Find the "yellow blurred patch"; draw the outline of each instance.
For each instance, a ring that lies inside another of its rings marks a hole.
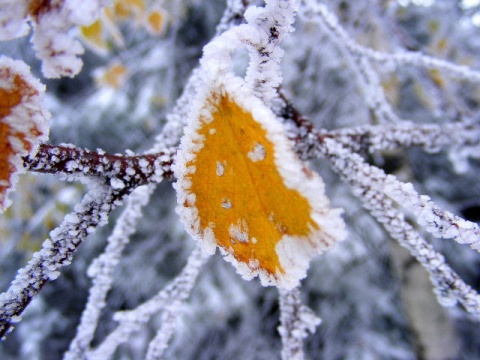
[[[430,70],[430,75],[434,83],[438,86],[442,88],[445,86],[445,81],[439,70],[435,69],[431,69],[433,70]]]
[[[113,13],[120,19],[124,20],[133,15],[143,12],[145,9],[145,5],[143,0],[118,0],[114,2],[113,9]]]
[[[125,82],[128,75],[128,71],[126,67],[119,63],[114,63],[110,65],[110,66],[103,70],[99,71],[95,78],[97,85],[110,87],[116,89],[120,88]]]
[[[147,30],[154,34],[159,34],[163,32],[164,26],[165,21],[163,12],[156,10],[152,11],[151,11],[147,14],[145,22],[145,26]]]
[[[99,19],[90,25],[82,27],[80,28],[81,34],[85,41],[96,51],[103,54],[108,51],[108,46],[105,40],[104,35],[104,27],[101,20]]]

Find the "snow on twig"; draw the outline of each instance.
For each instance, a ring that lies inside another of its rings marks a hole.
[[[429,152],[436,152],[449,147],[455,146],[476,145],[480,144],[480,124],[468,121],[444,124],[416,124],[409,122],[405,122],[393,125],[377,125],[365,126],[327,131],[321,131],[318,133],[320,137],[332,138],[346,147],[356,152],[366,150],[372,153],[377,151],[392,150],[401,147],[410,147],[419,146]]]
[[[244,40],[250,45],[247,48],[250,54],[250,61],[245,80],[253,90],[255,95],[260,98],[267,104],[277,97],[277,89],[282,81],[280,61],[284,53],[283,49],[279,46],[281,41],[285,39],[294,30],[293,26],[298,8],[298,0],[267,0],[265,8],[261,8],[253,6],[249,7],[245,15],[247,23],[258,31],[259,35],[257,39],[248,38]]]
[[[278,328],[282,341],[282,360],[300,360],[304,358],[303,345],[304,340],[309,334],[313,334],[317,326],[321,323],[321,319],[316,316],[310,308],[302,304],[299,287],[289,290],[279,289],[280,298],[280,312],[281,310],[280,320],[281,324]]]
[[[140,155],[130,154],[126,156],[108,154],[101,150],[93,151],[77,148],[72,145],[63,145],[57,146],[42,144],[34,157],[24,157],[24,165],[29,170],[37,172],[64,175],[68,178],[72,176],[93,176],[108,179],[114,189],[143,185],[149,183],[158,183],[164,178],[170,179],[173,174],[170,168],[173,161],[174,151],[165,149],[159,152]]]
[[[384,180],[383,190],[385,194],[407,209],[413,212],[417,219],[417,222],[436,238],[441,238],[452,239],[461,244],[468,244],[471,248],[480,252],[480,229],[478,224],[464,219],[449,212],[443,210],[437,205],[427,195],[420,195],[416,192],[411,183],[403,183],[399,181],[392,175],[388,175]]]
[[[355,195],[360,198],[365,207],[384,227],[390,235],[411,252],[429,274],[440,303],[445,306],[453,306],[458,302],[476,319],[480,320],[480,295],[462,280],[458,274],[449,267],[443,256],[434,250],[433,246],[423,239],[419,234],[405,219],[403,214],[395,208],[393,201],[385,193],[385,187],[393,182],[391,175],[387,176],[382,170],[366,164],[360,156],[350,151],[331,139],[325,139],[322,149],[323,154],[330,162],[332,166],[351,187]],[[469,235],[470,227],[463,227],[460,231]],[[440,232],[444,229],[440,223],[435,231]],[[405,184],[409,191],[410,186]]]
[[[137,331],[156,314],[162,310],[168,314],[173,312],[181,303],[187,299],[194,285],[200,269],[208,257],[198,246],[190,256],[186,265],[180,274],[172,280],[172,282],[163,289],[154,297],[134,309],[127,311],[118,312],[114,315],[114,319],[119,322],[118,326],[113,330],[101,344],[89,354],[88,359],[98,359],[104,360],[110,358],[120,344],[128,340],[131,334]],[[167,332],[162,335],[157,335],[156,339],[162,343],[168,343],[172,330],[168,324],[161,328]],[[152,352],[160,351],[164,346],[152,345]],[[173,320],[167,314],[166,321]]]
[[[365,164],[363,160],[359,155],[351,153],[357,162],[361,161],[364,166],[369,166],[369,177],[365,177],[362,181],[370,181],[370,186],[374,186],[407,210],[412,211],[416,217],[419,224],[435,237],[440,238],[452,239],[461,244],[468,244],[474,249],[480,252],[480,229],[477,224],[462,218],[442,209],[438,206],[426,195],[419,195],[414,189],[412,183],[403,183],[397,180],[395,176],[385,174],[381,169]],[[333,140],[326,137],[317,143],[316,148],[320,153],[324,151],[325,143]],[[478,142],[478,133],[473,135],[473,141]],[[456,137],[453,135],[451,141],[454,142]],[[463,138],[459,141],[464,142],[466,138]],[[347,161],[354,161],[350,159]]]
[[[429,233],[438,238],[451,238],[461,244],[468,244],[475,250],[480,251],[480,229],[477,224],[463,219],[447,211],[441,209],[425,195],[419,195],[414,189],[412,184],[399,182],[395,176],[385,174],[381,169],[367,165],[359,155],[351,153],[352,157],[369,167],[371,176],[363,179],[370,182],[370,184],[390,197],[407,210],[412,211],[416,217],[419,224],[423,226]],[[388,144],[388,138],[391,134],[390,141],[393,137],[397,143],[402,143],[402,138],[405,145],[414,145],[433,146],[437,147],[446,143],[451,145],[457,141],[464,143],[470,141],[479,144],[479,133],[472,130],[469,126],[464,129],[468,134],[451,135],[449,139],[440,127],[428,127],[423,129],[430,132],[434,141],[431,142],[421,137],[416,141],[415,135],[409,140],[405,140],[405,133],[401,126],[395,139],[395,130],[380,138],[379,144]],[[313,154],[316,150],[318,155],[324,151],[325,143],[333,140],[317,133],[315,145],[304,148],[303,157],[308,157],[307,153]],[[452,124],[450,128],[444,131],[453,130],[456,124]],[[422,135],[422,127],[417,128],[418,133]],[[312,130],[311,134],[313,139],[316,131]],[[473,129],[477,129],[478,125],[474,125]],[[334,143],[341,145],[339,141]]]
[[[450,77],[469,82],[480,83],[480,71],[471,68],[467,66],[458,65],[448,61],[417,52],[412,52],[386,53],[362,46],[358,43],[344,30],[336,16],[323,4],[318,4],[310,0],[303,1],[308,5],[302,13],[305,16],[310,20],[316,22],[329,31],[333,38],[335,38],[337,43],[348,49],[350,53],[367,58],[378,63],[385,64],[391,69],[406,65],[414,66],[432,70],[439,70]]]
[[[94,232],[97,227],[107,223],[109,212],[121,201],[123,195],[100,183],[92,180],[91,187],[80,204],[76,206],[73,212],[66,216],[60,226],[50,233],[50,239],[45,240],[40,251],[36,252],[26,266],[18,271],[17,275],[6,292],[0,294],[0,338],[10,332],[14,323],[19,321],[21,313],[47,282],[56,279],[60,274],[60,269],[71,262],[73,253],[88,235]]]
[[[89,297],[77,329],[77,334],[70,344],[69,351],[65,354],[64,358],[73,360],[82,358],[90,349],[90,344],[92,340],[100,318],[101,312],[106,305],[106,298],[112,284],[114,271],[121,259],[124,248],[129,243],[130,237],[134,232],[138,221],[142,214],[142,208],[148,203],[150,196],[156,186],[151,184],[148,186],[137,188],[128,199],[127,203],[122,213],[118,219],[112,233],[107,240],[108,244],[102,254],[96,259],[92,263],[87,274],[92,278],[92,285],[89,291]]]
[[[305,0],[306,6],[302,8],[302,15],[308,19],[315,20],[321,26],[323,30],[337,46],[341,53],[343,58],[352,70],[352,74],[356,78],[358,85],[369,108],[376,116],[378,121],[384,123],[398,123],[402,121],[395,112],[386,97],[385,92],[381,84],[381,80],[370,59],[362,54],[352,51],[352,49],[345,40],[346,39],[355,44],[357,43],[348,37],[345,31],[340,26],[337,18],[329,11],[325,5],[314,2],[310,0]],[[345,37],[340,36],[345,35]]]
[[[254,95],[263,100],[266,104],[270,104],[278,96],[277,89],[282,80],[280,61],[284,53],[279,44],[292,31],[298,5],[297,1],[281,0],[266,1],[266,7],[249,6],[245,13],[246,24],[236,26],[226,31],[205,46],[201,66],[202,72],[207,79],[211,79],[231,71],[232,63],[231,53],[236,50],[244,47],[249,51],[250,60],[245,79],[248,87],[253,91]]]
[[[395,124],[370,125],[332,130],[317,130],[310,121],[306,118],[282,95],[284,106],[279,115],[285,120],[293,123],[294,127],[289,127],[290,132],[289,136],[294,142],[297,153],[302,159],[310,159],[320,156],[323,139],[333,139],[343,146],[355,152],[368,152],[373,153],[377,151],[392,150],[401,147],[411,147],[418,146],[429,152],[437,152],[441,150],[455,147],[476,146],[480,145],[480,125],[477,121],[467,120],[455,123],[439,124],[416,124],[409,121],[405,121]],[[474,155],[469,152],[467,155]]]

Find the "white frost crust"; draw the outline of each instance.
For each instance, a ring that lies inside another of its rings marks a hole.
[[[0,41],[4,41],[13,39],[24,36],[29,33],[29,27],[26,20],[28,2],[24,0],[3,0],[0,4]]]
[[[28,12],[29,2],[24,0],[3,0],[0,6],[0,40],[7,40],[27,35],[29,31],[28,20],[30,20],[33,27],[34,33],[31,40],[37,56],[42,62],[42,70],[44,75],[49,78],[58,78],[62,76],[72,77],[79,73],[83,64],[79,57],[85,50],[78,40],[74,39],[70,33],[73,27],[89,25],[99,17],[101,9],[110,4],[112,0],[84,0],[80,2],[75,0],[52,1],[49,8],[39,13],[36,18],[32,18]]]
[[[26,140],[31,146],[30,152],[25,149],[24,144],[17,138],[13,136],[8,137],[10,144],[16,155],[10,156],[9,161],[15,170],[10,177],[10,185],[5,194],[0,194],[0,212],[6,209],[10,204],[9,194],[14,190],[18,181],[18,174],[25,173],[22,156],[35,154],[40,143],[44,142],[48,139],[50,114],[45,108],[43,104],[43,98],[45,91],[45,86],[30,74],[30,69],[23,61],[17,61],[2,56],[0,59],[0,88],[7,91],[14,88],[14,77],[18,76],[27,83],[30,89],[37,93],[34,95],[23,95],[21,102],[10,110],[10,114],[0,119],[0,122],[7,124],[10,128],[12,133],[18,132],[24,135]],[[37,131],[41,134],[38,136],[32,136],[32,129]]]
[[[204,122],[212,122],[212,112],[216,109],[211,102],[214,95],[227,94],[245,111],[251,113],[253,117],[266,131],[267,139],[275,145],[274,161],[287,187],[295,190],[308,199],[312,210],[312,217],[321,230],[312,229],[309,239],[286,236],[277,244],[276,250],[281,264],[286,273],[273,276],[262,270],[237,261],[227,250],[221,249],[225,259],[236,267],[238,273],[248,280],[256,276],[260,277],[263,286],[273,285],[290,290],[299,284],[300,279],[305,278],[310,259],[346,237],[345,224],[340,216],[342,209],[329,209],[330,202],[324,194],[324,183],[318,175],[310,172],[294,153],[284,131],[283,125],[263,102],[253,95],[244,81],[230,73],[222,73],[221,76],[204,77],[203,85],[197,89],[197,96],[192,105],[192,110],[173,167],[177,180],[174,186],[177,191],[177,212],[190,235],[204,245],[208,253],[214,253],[216,243],[211,223],[207,229],[200,229],[200,221],[198,217],[198,210],[194,207],[195,201],[191,199],[189,175],[192,170],[187,167],[187,163],[193,159],[203,146],[204,139],[198,133]],[[186,201],[190,207],[183,207]]]

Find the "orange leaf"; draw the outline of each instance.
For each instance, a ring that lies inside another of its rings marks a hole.
[[[210,91],[200,103],[182,140],[176,163],[178,211],[189,232],[211,250],[218,246],[241,275],[248,279],[258,275],[264,285],[275,285],[286,288],[293,288],[305,276],[310,258],[344,237],[344,226],[338,211],[329,209],[329,201],[323,195],[323,182],[317,175],[310,172],[291,150],[281,125],[270,110],[259,100],[238,87],[222,85]]]
[[[47,121],[49,114],[43,107],[40,101],[44,91],[44,86],[31,76],[28,68],[23,62],[1,57],[0,62],[0,211],[4,210],[9,205],[8,194],[15,186],[17,174],[24,172],[22,157],[36,152],[39,143],[47,139],[48,131]]]
[[[165,17],[163,11],[153,10],[146,14],[145,25],[146,29],[151,32],[151,33],[156,35],[160,34],[163,30],[165,26]]]
[[[80,27],[80,31],[83,38],[94,50],[101,54],[106,54],[108,50],[108,45],[104,37],[103,25],[101,20],[98,19],[90,25],[86,26]]]
[[[95,79],[98,85],[103,85],[114,89],[118,89],[125,83],[128,73],[127,68],[123,65],[115,62],[111,64],[106,68],[98,71]]]

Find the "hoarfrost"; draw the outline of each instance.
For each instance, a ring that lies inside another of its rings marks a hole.
[[[257,162],[265,159],[266,155],[266,151],[264,146],[262,144],[258,143],[256,145],[255,143],[253,150],[249,152],[248,153],[247,155],[250,160],[254,162]]]
[[[225,170],[225,165],[221,163],[223,162],[217,161],[216,164],[216,175],[218,176],[222,176],[224,174]]]
[[[291,359],[298,360],[304,359],[303,344],[304,340],[309,334],[313,334],[321,321],[313,312],[311,309],[302,304],[300,291],[297,287],[289,291],[280,289],[280,320],[281,324],[278,328],[282,341],[282,359],[287,360]]]
[[[230,200],[231,199],[225,198],[222,202],[221,207],[222,205],[222,208],[226,209],[230,209],[232,208],[232,204]]]
[[[233,242],[238,241],[244,243],[248,242],[249,238],[249,231],[248,224],[245,219],[239,219],[237,223],[238,224],[231,224],[229,227],[229,233],[231,237],[231,241]]]
[[[124,188],[125,187],[125,183],[120,179],[116,178],[112,178],[110,181],[110,185],[111,185],[113,189],[118,190],[120,190]]]

